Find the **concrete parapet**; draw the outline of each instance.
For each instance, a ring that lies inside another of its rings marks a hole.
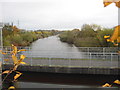
[[[58,73],[65,73],[80,74],[97,74],[112,75],[120,75],[120,68],[98,68],[90,67],[92,68],[86,67],[62,67],[58,66],[60,67],[56,66],[35,66],[25,65],[21,65],[18,67],[18,71],[23,71],[38,72],[43,72]],[[13,66],[9,64],[4,64],[3,66],[2,64],[2,69],[5,70],[10,68],[11,67]]]

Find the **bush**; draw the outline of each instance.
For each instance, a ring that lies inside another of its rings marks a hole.
[[[75,29],[71,31],[65,31],[59,35],[61,41],[66,42],[71,44],[75,44],[75,46],[80,47],[102,47],[113,46],[113,45],[109,43],[109,45],[105,38],[104,37],[105,35],[109,35],[111,36],[113,32],[113,29],[105,28],[104,27],[102,31],[99,25],[89,25],[85,24],[84,26],[83,24],[81,31],[77,29]]]
[[[19,46],[20,46],[22,41],[23,41],[23,38],[19,35],[17,34],[13,36],[12,35],[11,40],[12,44]]]

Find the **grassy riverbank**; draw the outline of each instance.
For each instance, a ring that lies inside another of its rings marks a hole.
[[[63,31],[59,36],[61,41],[66,42],[70,44],[73,44],[78,47],[104,47],[113,46],[112,44],[107,42],[105,38],[104,40],[104,36],[106,35],[110,35],[111,36],[113,32],[113,28],[101,28],[101,26],[93,24],[94,25],[84,24],[81,29],[82,30],[76,29],[75,29],[71,31]]]
[[[9,25],[5,25],[2,30],[3,30],[3,46],[11,46],[11,44],[13,44],[17,46],[28,46],[29,45],[36,40],[42,38],[48,37],[57,34],[55,33],[59,31],[51,30],[41,30],[31,31],[20,29],[15,26]]]

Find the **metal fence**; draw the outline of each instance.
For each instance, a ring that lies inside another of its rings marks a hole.
[[[92,52],[99,52],[104,53],[102,52],[111,53],[116,53],[118,51],[119,47],[78,47],[77,48],[79,50],[79,51],[84,52],[89,52],[87,53]],[[9,46],[1,47],[0,45],[0,48],[3,48],[3,51],[11,51],[12,49],[13,48]],[[29,51],[31,50],[31,47],[16,47],[19,49],[23,49],[23,48]],[[57,49],[59,50],[63,49],[61,48]],[[71,48],[71,47],[67,47],[69,48],[67,49]],[[76,48],[76,47],[72,47],[73,48]],[[51,49],[51,51],[52,51],[52,50]]]
[[[52,52],[48,54],[48,56],[45,55],[47,51],[42,51],[41,55],[37,55],[38,51],[31,51],[31,48],[27,47],[24,47],[26,50],[27,48],[27,51],[20,53],[17,54],[19,58],[20,54],[22,54],[26,55],[26,57],[24,61],[28,64],[25,65],[37,66],[35,65],[46,66],[53,66],[70,67],[91,67],[108,68],[118,68],[119,66],[119,56],[120,56],[117,52],[117,48],[114,47],[110,49],[111,48],[91,48],[89,47],[81,48],[82,47],[78,48],[82,51],[79,53],[77,52],[78,53],[72,52],[59,52],[59,54],[55,54],[55,52],[56,51],[50,51]],[[8,48],[4,48],[4,51],[8,53],[8,54],[3,56],[3,63],[5,64],[9,64],[13,63],[12,60],[11,55],[10,53],[11,49],[10,47]],[[81,58],[80,58],[73,55],[77,55],[79,56],[80,53],[82,56]],[[18,49],[24,48],[23,47],[19,47]],[[54,54],[52,53],[53,52],[54,52]]]

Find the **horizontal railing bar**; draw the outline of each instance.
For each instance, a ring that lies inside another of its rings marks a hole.
[[[117,47],[71,47],[74,48],[119,48]],[[20,47],[31,47],[29,46],[17,46]],[[5,47],[12,47],[10,46],[2,46]],[[68,46],[67,48],[72,48]],[[1,46],[0,45],[0,47],[1,47]]]

